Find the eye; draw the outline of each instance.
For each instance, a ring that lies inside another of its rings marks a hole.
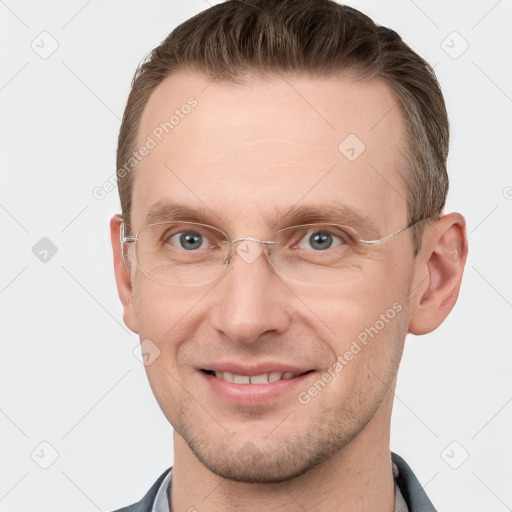
[[[168,238],[168,243],[169,243],[181,249],[191,251],[208,247],[210,245],[210,241],[202,234],[196,231],[182,231]]]
[[[309,230],[302,238],[297,245],[300,249],[313,249],[316,251],[322,251],[328,249],[337,247],[346,243],[342,238],[329,231],[316,229],[314,230]]]

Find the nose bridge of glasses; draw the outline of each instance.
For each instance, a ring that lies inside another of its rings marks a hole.
[[[253,237],[241,237],[230,241],[230,244],[233,245],[238,243],[242,241],[251,241],[260,244],[270,245],[271,244],[275,244],[280,243],[276,241],[260,240]]]
[[[229,241],[229,251],[222,263],[229,264],[231,261],[235,252],[247,263],[251,263],[256,260],[259,255],[263,252],[263,246],[268,246],[280,243],[275,241],[262,240],[252,237],[241,237]]]

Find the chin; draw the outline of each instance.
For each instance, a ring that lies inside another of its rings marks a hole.
[[[284,482],[304,474],[322,461],[322,457],[311,457],[312,454],[306,454],[302,451],[295,454],[295,447],[291,454],[289,449],[276,454],[274,449],[270,454],[259,450],[253,444],[249,442],[234,454],[232,448],[228,451],[225,447],[221,448],[221,453],[203,453],[199,450],[192,450],[203,465],[213,473],[223,478],[234,481],[248,483],[260,483],[264,484]]]
[[[213,473],[223,478],[237,482],[266,484],[284,482],[300,476],[335,455],[357,435],[357,430],[352,432],[348,435],[324,431],[322,436],[317,429],[314,436],[310,435],[297,436],[293,439],[255,440],[255,443],[247,439],[243,441],[232,439],[218,443],[206,442],[195,437],[183,436],[189,447],[201,464]]]

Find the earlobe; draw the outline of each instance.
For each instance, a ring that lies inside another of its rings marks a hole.
[[[457,300],[462,278],[468,250],[468,245],[464,219],[460,214],[452,213],[443,216],[432,225],[427,227],[424,234],[421,251],[417,256],[413,288],[411,292],[411,303],[409,332],[417,335],[429,333],[437,328],[445,319],[453,308]]]
[[[123,319],[128,328],[133,332],[138,334],[138,322],[136,313],[133,304],[133,293],[131,279],[128,262],[125,257],[123,248],[120,239],[122,220],[121,215],[114,215],[110,221],[110,230],[113,253],[115,278],[117,286],[118,294],[123,306]]]

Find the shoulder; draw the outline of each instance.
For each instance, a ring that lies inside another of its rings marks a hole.
[[[138,502],[129,506],[118,509],[112,512],[151,512],[154,501],[161,484],[171,469],[169,468],[157,479],[143,498]]]

